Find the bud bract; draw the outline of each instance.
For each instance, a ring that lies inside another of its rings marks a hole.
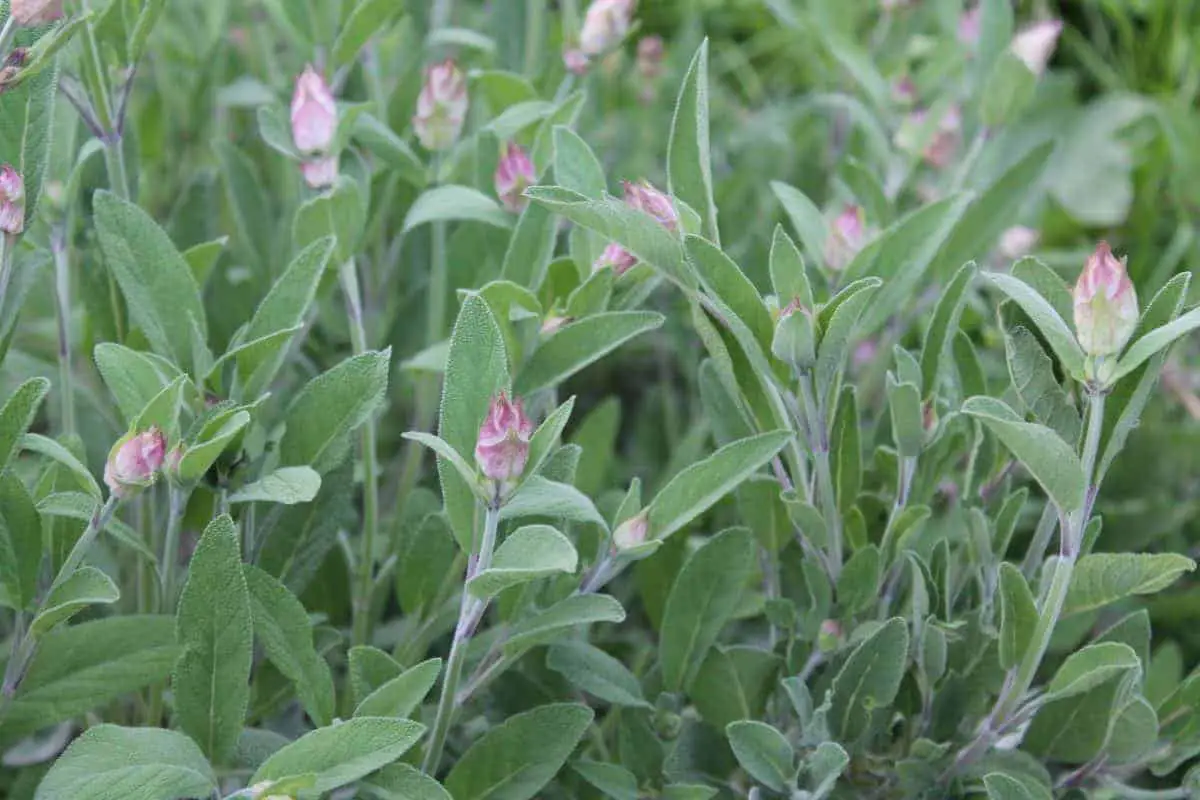
[[[849,264],[866,243],[868,234],[863,211],[861,207],[854,205],[846,205],[841,213],[833,220],[824,248],[824,258],[827,269],[841,271]]]
[[[619,551],[626,551],[638,547],[646,542],[649,528],[647,513],[643,511],[620,524],[613,533],[613,545]]]
[[[607,245],[600,257],[593,263],[593,271],[611,267],[618,277],[622,275],[638,263],[637,257],[630,253],[617,243],[613,242]]]
[[[114,496],[123,497],[153,484],[163,464],[166,448],[165,437],[160,429],[153,427],[143,432],[128,434],[117,442],[111,450],[104,470],[104,480]]]
[[[420,142],[427,150],[436,151],[448,149],[458,140],[465,122],[468,106],[466,77],[451,58],[427,67],[423,86],[418,97],[416,112],[412,120],[415,132]]]
[[[301,165],[301,171],[307,185],[314,189],[322,189],[330,187],[336,182],[338,175],[338,157],[331,155],[304,161]]]
[[[64,16],[62,0],[11,0],[11,13],[15,24],[23,26],[40,25],[56,21]]]
[[[14,235],[22,233],[24,229],[25,213],[25,199],[23,179],[21,174],[10,165],[6,164],[0,167],[0,233]]]
[[[1101,242],[1089,258],[1074,288],[1073,298],[1075,327],[1078,340],[1087,356],[1100,357],[1119,353],[1132,335],[1138,320],[1138,303],[1134,286],[1128,276],[1124,262],[1116,258],[1106,242]]]
[[[1011,50],[1036,75],[1042,75],[1056,47],[1063,25],[1060,20],[1048,20],[1033,24],[1018,33],[1011,42]]]
[[[334,142],[338,121],[338,113],[333,95],[326,81],[310,64],[297,78],[291,106],[291,122],[293,139],[296,149],[303,154],[326,154]]]
[[[623,41],[629,30],[634,10],[635,0],[594,0],[587,10],[580,34],[580,49],[585,56],[590,58],[601,54],[617,46]]]
[[[536,172],[532,161],[524,149],[514,142],[510,142],[498,163],[494,176],[495,191],[505,208],[515,213],[522,211],[528,201],[523,195],[524,190],[536,181]]]
[[[625,203],[649,215],[665,228],[674,232],[678,226],[678,215],[670,197],[656,188],[647,181],[643,180],[637,183],[623,181]]]
[[[530,438],[533,432],[533,424],[524,413],[521,401],[515,397],[512,401],[502,392],[492,400],[486,417],[479,431],[475,452],[476,460],[482,472],[488,479],[502,483],[508,483],[519,477],[524,471],[528,457]]]

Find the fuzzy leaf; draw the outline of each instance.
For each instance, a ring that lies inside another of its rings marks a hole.
[[[1062,614],[1068,615],[1100,608],[1128,596],[1154,594],[1171,585],[1182,575],[1195,569],[1195,562],[1184,556],[1172,553],[1153,554],[1145,553],[1101,553],[1086,555],[1080,559],[1074,571]]]

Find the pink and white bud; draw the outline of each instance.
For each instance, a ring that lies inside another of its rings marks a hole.
[[[1061,20],[1048,20],[1033,24],[1017,33],[1011,44],[1011,51],[1025,63],[1034,74],[1039,76],[1043,74],[1054,52],[1063,27]]]
[[[539,333],[545,336],[550,336],[556,333],[563,327],[571,323],[574,318],[566,316],[549,315],[544,320]]]
[[[665,228],[674,232],[678,226],[678,216],[670,197],[657,189],[649,181],[644,180],[638,183],[623,181],[624,193],[624,200],[628,205],[649,215]]]
[[[649,529],[647,513],[643,511],[620,524],[613,533],[613,544],[617,551],[626,551],[642,545],[646,542]]]
[[[940,118],[934,131],[924,143],[920,153],[924,161],[930,166],[936,169],[944,169],[952,163],[959,147],[961,128],[961,115],[957,106],[949,106]],[[928,110],[920,109],[911,113],[896,136],[897,145],[911,152],[918,147],[917,137],[925,133]]]
[[[618,278],[638,264],[638,258],[618,244],[614,242],[607,245],[600,257],[592,265],[593,272],[606,268],[612,268]]]
[[[863,209],[857,205],[847,204],[833,221],[824,247],[824,257],[827,268],[834,271],[841,271],[850,263],[867,242],[868,234]]]
[[[338,176],[338,157],[331,155],[312,159],[302,162],[301,171],[306,184],[312,189],[325,189],[335,184]]]
[[[820,652],[827,653],[834,651],[840,646],[843,634],[843,630],[841,625],[837,620],[831,619],[826,619],[820,624],[818,634],[818,648]]]
[[[579,49],[573,47],[564,49],[562,55],[565,68],[570,72],[578,76],[586,75],[590,62],[588,56]]]
[[[466,77],[451,58],[429,66],[425,72],[425,81],[418,97],[416,112],[412,121],[418,139],[427,150],[438,151],[449,149],[460,137],[465,121],[469,104]]]
[[[122,497],[153,484],[164,461],[166,443],[163,433],[155,426],[144,432],[128,434],[116,443],[110,452],[104,471],[104,480],[113,495]]]
[[[19,235],[24,231],[25,211],[25,200],[23,176],[10,165],[6,164],[0,167],[0,233],[11,235]]]
[[[309,64],[297,79],[291,106],[291,121],[293,141],[297,150],[304,154],[326,154],[333,144],[338,126],[338,113],[334,97],[327,81]]]
[[[1001,256],[1007,260],[1016,260],[1029,254],[1036,246],[1040,238],[1039,232],[1035,229],[1025,226],[1018,225],[1006,229],[1001,235],[998,249]]]
[[[15,24],[22,26],[42,25],[61,19],[64,15],[62,0],[11,0],[11,13]]]
[[[961,44],[972,48],[979,43],[981,31],[981,19],[982,13],[981,6],[977,5],[963,11],[958,20],[957,37]]]
[[[494,176],[495,191],[505,208],[514,213],[520,213],[528,203],[527,199],[523,195],[524,190],[535,182],[537,178],[534,164],[524,149],[514,142],[510,142],[498,163]]]
[[[1116,258],[1106,242],[1100,242],[1093,254],[1088,258],[1074,289],[1074,319],[1078,341],[1088,356],[1101,357],[1119,353],[1128,341],[1137,325],[1139,310],[1135,288],[1128,276],[1124,261]]]
[[[492,401],[485,419],[479,431],[475,452],[476,461],[487,479],[507,484],[521,476],[527,463],[530,440],[534,427],[531,421],[524,413],[521,401],[515,398],[511,401],[502,391]]]
[[[584,55],[590,58],[601,54],[621,44],[630,29],[636,0],[593,0],[586,13],[580,36],[580,49]]]

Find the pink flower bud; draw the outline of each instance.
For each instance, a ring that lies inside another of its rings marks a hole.
[[[436,151],[448,149],[458,140],[465,122],[468,106],[467,84],[465,76],[452,59],[447,60],[427,67],[423,86],[417,100],[417,109],[412,121],[418,139],[427,150]]]
[[[1138,303],[1135,289],[1127,274],[1124,262],[1113,256],[1107,242],[1100,242],[1093,254],[1088,258],[1074,289],[1074,320],[1078,339],[1086,354],[1093,357],[1105,356],[1119,353],[1131,336],[1138,320]]]
[[[110,452],[104,473],[104,481],[115,496],[122,497],[152,484],[163,464],[166,444],[163,434],[156,426],[144,432],[128,434],[116,443]]]
[[[648,528],[648,515],[644,511],[621,523],[613,533],[613,545],[619,551],[625,551],[641,545],[647,540]]]
[[[969,47],[974,47],[980,39],[981,27],[981,8],[978,4],[971,8],[964,10],[959,18],[957,30],[957,36],[960,43]]]
[[[333,95],[326,81],[310,64],[296,80],[294,96],[291,105],[291,121],[293,140],[297,150],[304,154],[326,154],[333,144],[338,124],[338,113]]]
[[[834,271],[840,271],[850,264],[853,259],[866,243],[869,238],[862,207],[847,204],[833,221],[824,249],[825,266]]]
[[[628,181],[623,182],[625,203],[649,215],[670,231],[674,231],[678,226],[678,216],[670,197],[657,189],[647,181],[644,180],[636,184]]]
[[[856,345],[852,353],[851,361],[856,368],[862,368],[873,362],[877,355],[879,348],[877,342],[871,339],[867,339],[860,342]]]
[[[584,22],[580,34],[580,49],[585,56],[594,57],[614,48],[623,41],[629,30],[634,10],[635,0],[593,0],[586,13]]]
[[[1018,225],[1006,229],[1001,235],[998,248],[1001,256],[1008,260],[1015,260],[1029,254],[1037,244],[1040,238],[1039,232],[1032,228]]]
[[[843,633],[842,627],[838,621],[833,619],[825,619],[820,625],[818,633],[818,648],[820,652],[827,653],[831,652],[837,649],[840,645]]]
[[[1047,20],[1032,25],[1017,33],[1011,44],[1011,51],[1023,61],[1034,74],[1040,76],[1045,70],[1049,61],[1055,50],[1063,25],[1060,20]]]
[[[41,25],[59,20],[64,16],[62,0],[11,0],[11,13],[15,23],[22,26]]]
[[[568,71],[578,76],[586,74],[590,62],[588,56],[577,48],[566,48],[562,54],[564,65]]]
[[[607,245],[600,257],[593,264],[593,272],[606,268],[611,267],[619,278],[622,275],[638,263],[637,257],[630,253],[617,243],[613,242]]]
[[[523,195],[524,190],[535,182],[537,178],[533,163],[524,149],[514,142],[509,142],[503,157],[499,160],[494,176],[494,182],[496,194],[507,209],[518,214],[527,204],[527,200]]]
[[[906,106],[910,106],[917,101],[917,91],[915,83],[910,76],[905,75],[895,80],[891,85],[891,95],[893,100],[898,104]]]
[[[504,483],[510,482],[519,477],[525,469],[528,456],[530,438],[533,432],[533,424],[524,414],[521,401],[514,398],[511,402],[503,391],[492,400],[485,419],[479,431],[475,453],[476,461],[487,479]]]
[[[5,164],[0,169],[0,233],[11,235],[17,235],[22,233],[24,229],[25,209],[25,200],[23,180],[22,176],[10,165]]]
[[[961,116],[957,106],[951,106],[944,112],[931,136],[926,141],[919,138],[928,134],[925,129],[928,111],[924,109],[917,110],[908,115],[894,139],[898,147],[909,152],[914,152],[920,147],[920,154],[925,162],[936,169],[943,169],[951,164],[958,149],[961,129]]]
[[[648,81],[658,78],[661,74],[665,51],[663,39],[658,35],[642,37],[637,44],[637,69],[642,79]]]
[[[557,332],[563,327],[573,321],[573,318],[565,316],[551,315],[545,318],[540,331],[542,335],[549,336]]]
[[[301,164],[301,171],[307,185],[314,189],[322,189],[330,187],[336,182],[338,174],[338,157],[333,155],[307,160]]]

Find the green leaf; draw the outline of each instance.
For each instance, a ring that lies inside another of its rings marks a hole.
[[[361,144],[389,167],[395,170],[399,177],[416,189],[423,189],[428,181],[426,166],[407,143],[384,123],[369,113],[361,113],[355,121],[353,137]]]
[[[554,177],[556,182],[564,188],[593,199],[599,199],[605,190],[607,184],[604,169],[589,146],[579,135],[568,128],[562,125],[554,127]]]
[[[192,246],[183,252],[183,256],[192,272],[194,278],[199,286],[203,287],[216,264],[223,254],[228,242],[228,237],[222,237],[217,239]]]
[[[233,410],[222,418],[214,419],[201,433],[202,438],[186,450],[179,464],[179,478],[185,482],[197,481],[202,478],[230,444],[235,441],[250,422],[250,414],[244,410]]]
[[[298,697],[317,726],[329,725],[335,713],[334,685],[330,668],[314,647],[312,631],[306,610],[299,600],[277,579],[253,565],[245,564],[243,568],[250,599],[255,634],[263,648],[267,657],[294,686]]]
[[[1050,429],[1044,426],[1025,422],[1002,401],[987,397],[972,397],[963,404],[963,412],[981,420],[1022,463],[1064,513],[1071,513],[1081,508],[1084,502],[1086,482],[1082,467],[1073,449]]]
[[[744,528],[734,528],[713,537],[688,558],[675,581],[667,600],[661,627],[659,654],[665,686],[671,691],[687,690],[721,630],[736,610],[745,588],[745,583],[754,567],[755,544],[752,534]]]
[[[352,64],[371,37],[384,31],[399,14],[403,7],[396,4],[390,0],[360,0],[354,8],[338,35],[331,53],[331,67],[337,69]]]
[[[259,134],[265,143],[275,151],[291,159],[299,161],[302,157],[295,147],[290,128],[290,122],[284,109],[272,101],[271,103],[259,106],[256,112]]]
[[[112,604],[120,598],[120,591],[107,575],[95,567],[84,566],[79,568],[52,591],[43,603],[42,608],[30,625],[30,636],[39,637],[92,604]]]
[[[1114,716],[1105,749],[1109,758],[1116,764],[1132,764],[1148,756],[1158,742],[1159,720],[1154,708],[1144,697],[1134,697]]]
[[[607,522],[587,496],[571,485],[550,480],[541,476],[531,476],[525,480],[520,490],[505,503],[500,512],[500,520],[540,517],[596,524],[607,531]]]
[[[274,753],[258,768],[249,782],[252,785],[265,780],[275,780],[305,773],[316,773],[317,779],[311,794],[323,794],[353,782],[397,760],[420,739],[425,730],[423,725],[407,720],[372,717],[357,717],[312,731]]]
[[[534,289],[542,285],[554,253],[558,223],[556,218],[547,208],[530,202],[521,213],[503,258],[500,275],[504,278],[522,286]]]
[[[530,800],[555,776],[592,722],[593,714],[587,707],[573,704],[551,704],[509,717],[506,721],[490,730],[471,745],[454,766],[445,780],[445,787],[456,800]]]
[[[709,138],[708,80],[708,42],[706,38],[696,52],[681,85],[672,121],[667,156],[668,182],[670,193],[700,213],[702,220],[702,233],[713,242],[719,243],[720,239],[717,221],[717,209],[713,196],[713,184]]]
[[[858,550],[850,557],[837,577],[836,590],[839,611],[845,615],[853,615],[865,610],[878,601],[881,592],[882,560],[879,548],[872,544]]]
[[[835,739],[844,743],[857,741],[871,726],[874,719],[891,705],[895,698],[906,670],[909,640],[908,628],[903,618],[894,617],[883,624],[853,651],[836,675],[830,689],[828,720]]]
[[[334,256],[338,264],[342,264],[352,259],[357,251],[367,219],[366,201],[358,184],[351,178],[342,175],[332,189],[307,201],[297,210],[293,222],[293,240],[297,249],[303,249],[317,241],[332,236],[336,241]]]
[[[571,766],[587,782],[607,797],[616,800],[638,800],[638,778],[623,766],[616,764],[584,760],[578,760]]]
[[[38,434],[28,433],[21,437],[20,449],[47,457],[70,472],[80,486],[86,490],[88,495],[98,501],[102,498],[101,490],[88,468],[66,447],[54,440]]]
[[[228,497],[228,503],[266,502],[290,505],[310,502],[316,497],[321,485],[321,477],[313,468],[301,466],[280,468],[243,487]]]
[[[281,466],[310,466],[322,475],[338,465],[349,451],[349,435],[369,418],[383,402],[387,387],[391,348],[382,351],[372,351],[348,358],[336,366],[312,379],[300,392],[288,409],[285,418],[286,430],[279,446]]]
[[[1077,379],[1082,379],[1084,356],[1071,329],[1050,303],[1030,285],[1015,277],[1003,273],[989,272],[983,276],[1021,307],[1039,329],[1067,372]]]
[[[779,431],[749,437],[722,447],[707,458],[688,467],[675,476],[658,494],[647,509],[649,517],[649,535],[656,539],[664,539],[681,529],[733,490],[775,456],[787,443],[791,436],[789,432]]]
[[[184,649],[176,665],[172,683],[179,726],[195,740],[213,763],[224,763],[231,756],[244,723],[249,700],[249,681],[253,652],[253,627],[250,597],[242,566],[238,533],[231,518],[224,514],[207,525],[189,565],[188,576],[179,600],[177,618],[177,638]]]
[[[805,263],[800,251],[781,225],[777,225],[774,231],[769,258],[769,268],[772,284],[781,306],[797,298],[805,308],[814,309],[815,305]]]
[[[834,742],[825,741],[821,743],[806,761],[805,766],[809,776],[809,784],[815,797],[827,797],[851,760],[844,748]]]
[[[859,326],[859,321],[882,284],[877,278],[865,278],[848,285],[822,309],[819,316],[823,329],[821,340],[818,349],[816,372],[818,397],[826,397],[842,368],[855,331]]]
[[[97,345],[94,351],[95,362],[106,385],[113,396],[125,420],[132,424],[145,407],[170,383],[180,376],[180,370],[169,361],[153,354],[136,351],[115,343],[105,342]]]
[[[368,796],[384,800],[453,800],[449,793],[434,779],[426,775],[415,767],[402,763],[396,763],[388,766],[370,776],[360,787]]]
[[[1053,364],[1034,335],[1021,325],[1006,333],[1005,341],[1009,373],[1014,387],[1023,405],[1036,418],[1056,432],[1065,441],[1070,444],[1077,443],[1082,426],[1080,416],[1069,394],[1058,382],[1054,375]]]
[[[622,662],[600,649],[581,641],[556,643],[549,648],[546,663],[548,668],[560,674],[576,687],[601,700],[617,706],[651,708],[643,696],[642,689],[637,679]]]
[[[473,221],[505,229],[512,227],[512,217],[493,199],[470,187],[455,185],[445,185],[426,190],[411,205],[404,221],[402,233],[406,233],[423,224],[439,221]]]
[[[965,306],[967,291],[974,280],[977,270],[974,262],[968,262],[957,271],[940,297],[929,326],[925,333],[920,361],[923,388],[926,398],[936,396],[940,377],[949,367],[950,348],[954,337],[958,331],[962,311]]]
[[[562,573],[574,573],[578,565],[578,555],[572,542],[552,526],[544,525],[528,525],[518,529],[507,537],[496,550],[491,565],[469,581],[467,587],[470,593],[481,598],[493,597],[507,588]]]
[[[1045,788],[1027,781],[1022,781],[1003,773],[995,772],[985,775],[983,779],[987,794],[988,800],[1053,800],[1052,794]]]
[[[485,300],[476,294],[464,300],[455,324],[447,357],[438,433],[468,464],[473,462],[473,453],[480,425],[485,418],[492,397],[508,385],[507,359],[501,331]],[[477,503],[473,488],[445,458],[438,458],[438,470],[446,512],[456,539],[464,550],[471,552],[474,535]]]
[[[613,351],[632,338],[661,326],[666,318],[655,312],[629,311],[600,313],[566,325],[539,346],[515,378],[514,392],[520,395],[528,395],[545,388],[558,385],[571,376]]]
[[[886,386],[893,438],[899,455],[903,458],[914,458],[920,455],[925,435],[923,410],[920,389],[913,383],[897,383],[895,377],[889,372],[886,381]]]
[[[391,717],[408,718],[417,709],[435,683],[442,667],[442,659],[432,658],[416,665],[378,687],[359,702],[353,713],[354,717]]]
[[[1124,643],[1114,642],[1104,642],[1086,646],[1067,657],[1047,686],[1047,699],[1059,700],[1085,693],[1124,672],[1141,670],[1141,663],[1133,649]]]
[[[710,242],[697,236],[688,235],[683,238],[688,258],[709,293],[718,297],[735,313],[750,330],[765,352],[771,349],[775,326],[767,309],[754,285],[732,259]]]
[[[1038,620],[1037,608],[1032,593],[1020,570],[1007,562],[1002,562],[999,569],[999,582],[1001,613],[999,648],[1000,665],[1005,670],[1011,669],[1021,662],[1032,639]]]
[[[753,779],[776,792],[785,793],[794,783],[797,771],[792,746],[780,732],[768,724],[756,721],[747,720],[730,723],[726,728],[726,734],[735,756],[740,764]]]
[[[206,318],[198,287],[188,265],[167,235],[145,211],[107,191],[99,191],[94,198],[95,222],[106,265],[116,279],[125,297],[131,323],[142,330],[154,351],[178,364],[192,363],[193,345],[197,333],[204,339],[206,332]]]
[[[404,672],[403,666],[389,654],[378,648],[367,645],[358,645],[350,648],[347,654],[348,668],[348,681],[352,696],[357,704],[373,692],[399,676]]]
[[[1134,371],[1152,356],[1168,347],[1178,339],[1200,327],[1200,307],[1186,313],[1169,323],[1146,333],[1134,342],[1120,359],[1116,369],[1110,380],[1114,382]]]
[[[525,479],[539,473],[554,449],[558,446],[562,433],[574,408],[575,398],[571,397],[552,411],[531,436],[526,466],[523,475]]]
[[[56,628],[42,638],[27,673],[0,726],[0,740],[8,744],[40,729],[73,718],[167,677],[181,650],[175,640],[175,621],[166,616],[129,615],[112,617]]]
[[[109,724],[101,724],[88,729],[59,757],[38,786],[35,800],[163,800],[208,796],[218,789],[217,778],[203,754],[189,738],[177,732],[152,728],[125,728]]]
[[[1154,594],[1168,587],[1182,575],[1195,569],[1195,562],[1184,556],[1173,553],[1152,554],[1146,553],[1097,553],[1083,556],[1075,567],[1062,614],[1069,615],[1100,608],[1128,596]]]
[[[36,219],[36,213],[48,167],[53,140],[54,112],[58,81],[58,65],[55,57],[49,68],[5,91],[0,101],[0,164],[12,164],[23,177],[25,197],[25,228],[31,228]],[[29,48],[51,28],[41,27],[18,32],[13,43]]]
[[[5,469],[16,451],[18,444],[31,426],[37,414],[38,410],[50,387],[50,382],[44,378],[31,378],[20,385],[7,399],[0,411],[0,470]]]
[[[780,181],[771,181],[770,188],[782,205],[810,261],[823,264],[825,243],[829,235],[828,226],[818,207],[800,190]]]
[[[241,244],[240,252],[256,270],[265,270],[272,260],[273,210],[257,167],[253,160],[228,140],[217,139],[212,144],[223,176],[230,215],[237,230],[235,242]]]
[[[461,478],[473,491],[477,499],[486,502],[490,499],[487,495],[476,468],[469,463],[447,442],[436,436],[419,432],[407,432],[402,434],[402,438],[421,444],[431,450],[440,458],[448,462],[456,471]]]
[[[0,602],[6,602],[16,609],[21,611],[36,600],[43,553],[42,524],[38,509],[22,482],[11,470],[0,470]]]
[[[581,626],[601,622],[619,623],[625,619],[625,612],[620,603],[612,596],[588,594],[571,596],[542,611],[515,624],[504,646],[505,655],[518,654],[531,647],[549,642]]]

